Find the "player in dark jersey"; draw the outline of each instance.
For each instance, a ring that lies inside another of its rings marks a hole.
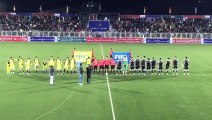
[[[188,58],[186,56],[184,62],[183,60],[184,66],[184,75],[187,75],[185,74],[189,75],[189,62],[190,62]]]
[[[135,61],[135,67],[137,68],[135,68],[137,75],[139,74],[140,76],[140,59],[138,55]]]
[[[119,60],[117,64],[117,70],[116,75],[120,74],[121,76],[122,70],[122,60]]]
[[[133,51],[129,50],[130,55],[130,59],[132,59],[132,52]]]
[[[134,75],[135,69],[135,62],[133,58],[134,57],[131,57],[130,64],[130,75]]]
[[[159,75],[162,75],[163,73],[163,61],[161,57],[158,62],[159,71]]]
[[[179,75],[178,74],[178,60],[176,56],[175,57],[173,60],[173,74]]]
[[[149,57],[146,62],[147,69],[146,74],[149,75],[151,71],[151,61]]]
[[[145,70],[146,72],[145,68],[146,70],[146,56],[143,56],[143,58],[141,62],[142,70],[142,74],[145,75]]]
[[[169,70],[170,68],[171,62],[170,58],[167,58],[166,63],[166,68],[167,76],[169,74]]]
[[[151,67],[152,71],[151,69],[152,74],[156,74],[156,60],[154,58],[154,56],[151,62],[152,69]]]

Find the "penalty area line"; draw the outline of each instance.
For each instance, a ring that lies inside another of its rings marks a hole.
[[[116,120],[115,114],[114,107],[112,99],[111,91],[110,86],[109,79],[108,78],[108,74],[106,70],[106,77],[108,90],[110,102],[111,103],[111,107],[113,120]],[[104,55],[102,44],[100,44],[102,54],[103,60],[105,58]]]

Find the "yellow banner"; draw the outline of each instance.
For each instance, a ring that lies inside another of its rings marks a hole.
[[[76,61],[80,61],[79,60],[83,62],[86,62],[86,60],[89,56],[91,58],[92,57],[92,53],[90,50],[89,52],[87,51],[82,52],[84,51],[75,51],[74,54],[74,58]]]

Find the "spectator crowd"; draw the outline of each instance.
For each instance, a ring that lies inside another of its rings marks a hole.
[[[111,22],[112,24],[112,26],[115,31],[124,32],[134,32],[153,33],[162,33],[166,32],[181,33],[210,33],[212,30],[212,21],[211,19],[201,18],[194,18],[190,19],[180,18],[122,18],[119,20],[115,20]]]
[[[84,30],[84,26],[78,19],[78,17],[72,17],[66,16],[68,17],[50,16],[39,16],[41,15],[35,16],[24,16],[6,15],[0,15],[0,30],[3,31],[12,31],[17,30],[17,31],[21,30],[26,31],[68,31],[66,32],[75,31],[81,31],[83,28]]]
[[[110,19],[110,31],[115,32],[130,32],[153,33],[162,33],[166,32],[181,33],[210,33],[212,30],[212,19],[208,18],[170,18],[157,17],[146,18],[148,17],[140,18],[123,18],[125,17],[120,18],[116,17],[118,18],[108,18],[109,21]],[[72,32],[89,31],[88,27],[87,22],[82,22],[78,16],[58,16],[36,15],[30,16],[24,15],[0,15],[0,31],[55,31]]]

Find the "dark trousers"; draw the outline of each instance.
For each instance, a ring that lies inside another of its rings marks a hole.
[[[91,76],[91,74],[87,74],[87,84],[90,84]]]

